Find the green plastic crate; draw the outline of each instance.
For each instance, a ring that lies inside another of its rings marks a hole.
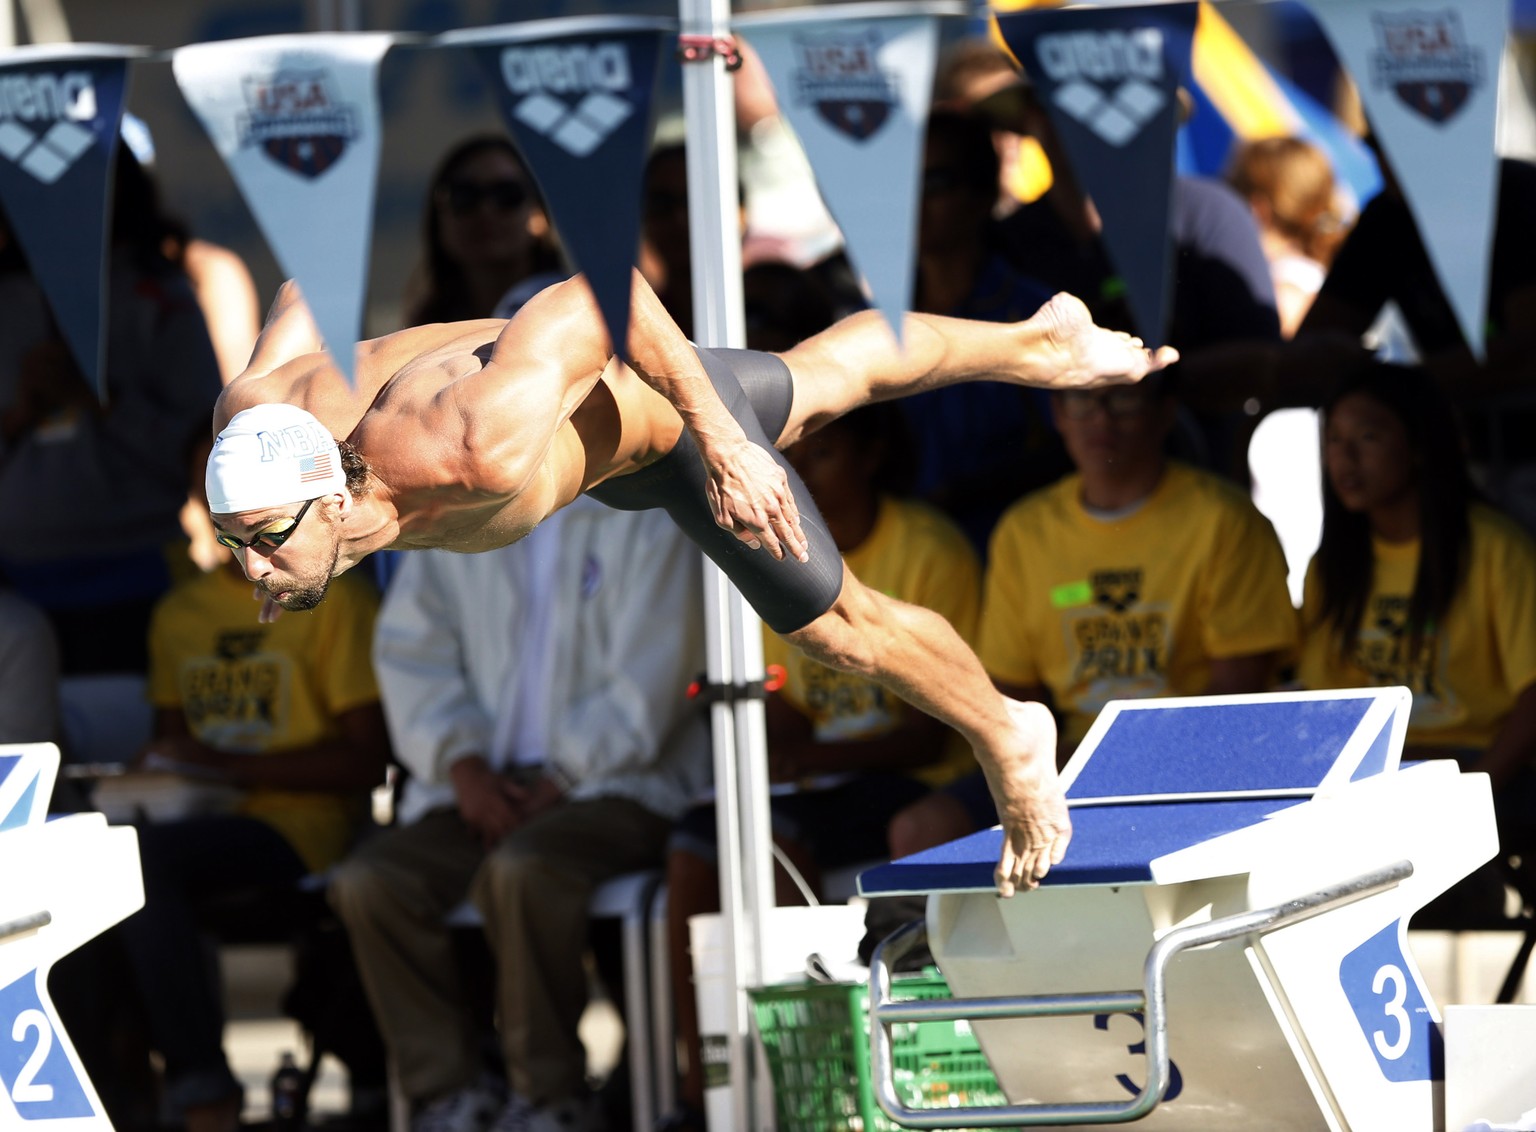
[[[884,1132],[898,1128],[877,1106],[872,1086],[868,1030],[868,985],[807,983],[763,988],[751,991],[757,1025],[772,1074],[780,1132]],[[999,1105],[1007,1102],[967,1021],[898,1023],[891,1027],[896,1093],[907,1107],[940,1109],[960,1105]],[[892,981],[893,998],[926,1000],[951,997],[948,985],[938,974]]]

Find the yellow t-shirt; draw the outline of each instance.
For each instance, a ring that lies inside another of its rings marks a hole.
[[[156,708],[182,709],[194,737],[222,750],[260,754],[298,748],[335,738],[337,715],[379,699],[370,653],[379,597],[367,579],[350,574],[333,579],[326,599],[311,612],[281,615],[273,624],[259,624],[251,584],[221,568],[176,585],[156,607],[150,630],[149,697]],[[327,867],[345,853],[366,810],[366,795],[256,789],[248,793],[240,811],[263,820],[281,832],[313,871]]]
[[[1341,657],[1332,626],[1315,624],[1322,602],[1315,558],[1307,571],[1302,612],[1303,638],[1297,677],[1304,686],[1315,689],[1405,685],[1414,693],[1407,744],[1483,750],[1490,745],[1518,696],[1536,679],[1536,543],[1512,521],[1488,507],[1474,506],[1469,514],[1470,540],[1466,579],[1447,612],[1423,644],[1418,658],[1408,658],[1407,614],[1419,560],[1419,541],[1395,544],[1373,539],[1374,575],[1354,656]]]
[[[1003,515],[992,537],[978,652],[986,668],[1000,683],[1046,686],[1063,718],[1062,750],[1074,750],[1105,703],[1117,699],[1201,694],[1208,688],[1211,661],[1295,648],[1296,614],[1288,597],[1284,555],[1270,524],[1241,491],[1209,474],[1172,462],[1152,495],[1134,512],[1109,520],[1094,517],[1081,504],[1081,480],[1076,474],[1023,499]]]
[[[902,601],[928,608],[945,617],[965,641],[972,641],[980,602],[981,568],[973,548],[953,522],[934,509],[918,502],[882,497],[871,535],[843,559],[855,577],[873,590]],[[811,719],[817,739],[830,742],[875,735],[895,729],[913,709],[880,685],[854,675],[834,670],[808,658],[775,634],[764,632],[765,663],[783,665],[787,680],[780,693],[796,708]],[[913,776],[938,786],[975,766],[969,748],[958,735],[952,735],[942,760],[913,771]]]

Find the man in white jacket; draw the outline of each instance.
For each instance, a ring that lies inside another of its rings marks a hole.
[[[412,1132],[460,1132],[601,1129],[601,1116],[585,1085],[585,1053],[576,1030],[588,994],[583,959],[591,893],[611,876],[660,864],[670,826],[710,774],[706,720],[687,702],[686,687],[704,664],[699,554],[662,512],[619,512],[584,500],[547,519],[534,536],[491,553],[468,556],[435,550],[409,556],[391,585],[377,627],[375,663],[397,756],[412,774],[401,800],[400,826],[368,842],[334,874],[330,898],[349,930],[364,984],[413,1112]],[[467,897],[480,912],[496,966],[498,1024],[511,1091],[504,1103],[481,1081],[481,1045],[462,993],[444,916]]]

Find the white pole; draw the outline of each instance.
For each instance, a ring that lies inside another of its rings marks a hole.
[[[13,0],[0,0],[0,49],[17,46],[16,15]]]
[[[738,698],[712,707],[722,919],[725,927],[728,978],[735,991],[734,1024],[728,1034],[734,1132],[747,1132],[755,1123],[746,988],[761,982],[763,963],[762,931],[774,897],[767,797],[767,765],[763,705],[759,698]],[[737,347],[744,345],[736,142],[732,80],[719,56],[683,64],[683,84],[696,342],[702,346]],[[760,622],[714,565],[707,563],[706,625],[709,638],[709,678],[712,683],[740,690],[763,677]],[[728,35],[729,0],[680,0],[681,33],[716,39]]]

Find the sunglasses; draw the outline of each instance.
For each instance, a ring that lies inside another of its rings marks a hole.
[[[496,211],[509,212],[528,202],[529,194],[526,185],[511,179],[488,182],[452,181],[438,189],[437,197],[455,217],[467,215],[485,203],[489,203]]]
[[[287,521],[287,526],[274,529],[270,528],[254,535],[248,542],[228,533],[217,532],[214,537],[219,544],[235,552],[239,552],[247,548],[262,549],[275,549],[285,544],[289,539],[310,507],[317,499],[310,499],[304,503],[295,516]]]
[[[1152,399],[1145,390],[1133,387],[1094,391],[1072,390],[1061,392],[1057,395],[1059,410],[1064,417],[1077,420],[1086,419],[1099,409],[1112,419],[1128,419],[1141,415],[1149,408]]]

